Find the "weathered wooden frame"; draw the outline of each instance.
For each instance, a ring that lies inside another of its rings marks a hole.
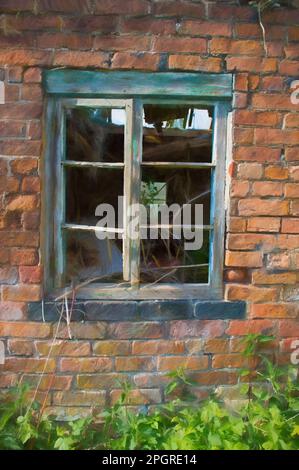
[[[63,230],[75,229],[79,227],[64,223],[64,173],[60,167],[81,165],[76,162],[65,161],[65,108],[77,106],[106,106],[125,108],[127,114],[124,172],[124,194],[127,205],[139,202],[140,171],[142,158],[142,103],[177,103],[207,105],[214,107],[213,150],[211,163],[188,164],[191,168],[211,168],[211,226],[205,228],[210,230],[210,259],[209,282],[205,284],[173,284],[139,285],[139,240],[124,239],[124,279],[129,281],[128,287],[120,287],[110,284],[93,284],[84,287],[77,292],[77,297],[84,299],[221,299],[223,295],[223,283],[222,279],[224,248],[225,210],[224,202],[227,137],[227,121],[232,95],[232,74],[170,73],[116,72],[84,71],[62,69],[45,71],[43,78],[44,87],[47,94],[47,107],[45,115],[45,152],[42,168],[44,178],[42,224],[42,260],[44,267],[44,287],[46,295],[55,297],[63,292],[64,252]],[[170,163],[162,162],[160,166],[175,166],[180,168],[189,166],[181,162]],[[95,163],[84,163],[83,166],[108,167],[109,164]],[[80,226],[81,230],[90,230],[91,227]],[[123,164],[114,164],[118,167]]]

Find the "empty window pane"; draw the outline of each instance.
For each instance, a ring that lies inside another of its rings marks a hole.
[[[143,162],[193,162],[197,163],[204,162],[211,162],[212,152],[212,123],[211,110],[197,108],[181,105],[144,105],[143,133]]]
[[[78,108],[68,110],[66,123],[67,133],[67,143],[66,156],[67,160],[116,163],[124,161],[124,138],[125,110],[121,109],[101,108]]]
[[[77,283],[81,281],[106,282],[118,283],[122,281],[123,277],[122,272],[122,240],[117,239],[113,240],[109,239],[99,240],[96,236],[94,232],[89,232],[88,231],[67,231],[65,234],[66,244],[66,281]]]

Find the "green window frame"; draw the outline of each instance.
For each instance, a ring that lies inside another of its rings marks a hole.
[[[204,299],[221,299],[223,295],[223,278],[225,211],[224,204],[228,122],[232,96],[232,74],[175,73],[117,72],[90,71],[62,69],[44,71],[43,83],[47,96],[45,119],[45,149],[42,167],[43,177],[42,242],[42,260],[44,267],[44,289],[47,296],[54,297],[68,287],[63,285],[65,257],[64,232],[68,230],[91,230],[93,228],[65,223],[65,169],[69,166],[77,167],[81,163],[65,160],[66,109],[80,106],[97,107],[116,107],[125,109],[126,113],[124,163],[118,163],[124,167],[124,196],[127,204],[139,203],[140,173],[142,165],[142,116],[144,104],[179,103],[213,106],[213,138],[211,163],[197,163],[192,166],[211,170],[211,214],[210,226],[205,228],[210,231],[210,259],[209,280],[207,284],[157,284],[151,287],[139,284],[139,240],[124,239],[123,271],[125,280],[131,284],[129,288],[112,286],[108,284],[93,284],[82,287],[77,293],[77,298],[88,299]],[[102,168],[110,164],[101,162],[91,163],[85,165]]]

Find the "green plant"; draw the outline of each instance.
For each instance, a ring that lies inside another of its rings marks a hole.
[[[254,358],[259,358],[259,366],[254,375],[251,370],[244,370],[240,376],[240,404],[228,408],[216,395],[203,402],[199,402],[192,394],[192,382],[186,375],[184,370],[180,369],[170,374],[170,382],[164,391],[170,401],[150,412],[144,407],[138,412],[129,405],[131,389],[128,384],[124,384],[120,399],[111,407],[106,409],[101,415],[101,423],[97,425],[92,417],[76,419],[70,422],[60,423],[53,417],[46,415],[36,403],[28,408],[28,386],[16,388],[0,402],[0,449],[58,449],[63,450],[84,449],[131,450],[135,449],[158,450],[297,450],[299,446],[299,389],[296,369],[288,366],[283,367],[276,364],[267,347],[274,338],[270,336],[251,334],[244,339],[244,356],[250,361]]]

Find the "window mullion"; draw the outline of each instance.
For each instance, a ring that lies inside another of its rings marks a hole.
[[[56,148],[57,149],[56,180],[56,201],[54,215],[54,229],[55,251],[55,260],[56,272],[55,285],[58,287],[62,287],[64,282],[65,264],[65,234],[62,229],[62,225],[65,220],[65,168],[60,164],[65,160],[66,144],[66,121],[65,110],[60,102],[57,106],[57,130],[58,128]]]
[[[142,148],[143,116],[143,108],[141,100],[130,100],[126,105],[127,120],[125,146],[125,162],[124,185],[124,201],[125,201],[124,216],[124,280],[130,280],[132,285],[137,285],[139,282],[140,256],[140,246],[139,227],[133,226],[131,222],[130,212],[129,208],[139,203],[140,197],[141,162]],[[133,229],[136,230],[138,235],[131,233]]]

